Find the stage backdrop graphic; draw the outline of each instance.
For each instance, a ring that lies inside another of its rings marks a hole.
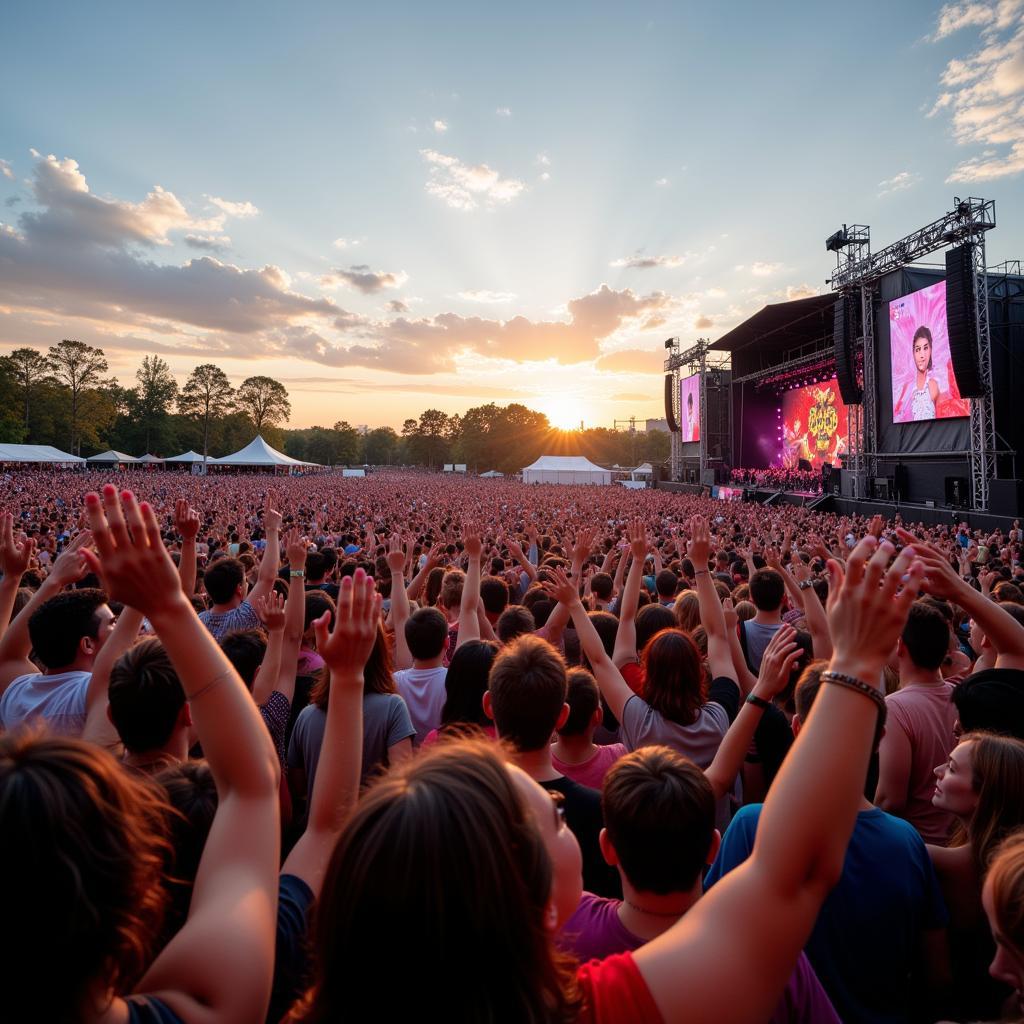
[[[947,329],[945,280],[889,302],[891,385],[894,423],[900,423],[970,416],[969,400],[961,398],[952,366]]]
[[[699,374],[695,374],[681,380],[680,385],[680,425],[683,443],[694,442],[700,442],[700,379]]]
[[[786,468],[797,468],[800,459],[805,459],[817,470],[826,462],[838,464],[839,456],[847,451],[847,409],[840,396],[836,378],[827,381],[807,385],[784,393],[781,399],[783,432],[781,462]]]

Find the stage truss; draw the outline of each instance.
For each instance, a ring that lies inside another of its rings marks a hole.
[[[875,297],[880,279],[946,247],[967,243],[971,245],[974,280],[974,310],[979,376],[985,394],[971,400],[970,431],[971,440],[970,465],[972,509],[986,512],[989,507],[989,482],[996,477],[998,448],[994,418],[985,234],[996,225],[994,201],[971,197],[963,200],[954,197],[954,210],[874,254],[870,250],[870,229],[864,225],[846,226],[829,239],[828,247],[836,252],[838,266],[830,281],[835,292],[859,299],[861,310],[861,333],[855,340],[863,387],[863,406],[850,406],[848,453],[846,464],[854,476],[856,498],[868,496],[868,481],[877,473],[878,435],[877,353],[874,334]]]
[[[677,427],[682,422],[680,404],[680,385],[683,378],[699,373],[700,415],[699,466],[701,483],[705,481],[705,471],[709,470],[714,457],[718,462],[731,460],[732,387],[723,372],[729,369],[730,361],[728,355],[711,351],[710,342],[700,337],[692,347],[682,351],[678,338],[671,338],[664,344],[669,353],[664,363],[664,372],[672,374],[672,401],[673,413]],[[670,473],[673,480],[680,480],[684,461],[681,432],[679,428],[671,433]],[[720,396],[716,406],[719,414],[709,418],[709,396],[717,392]],[[720,398],[724,392],[725,403]]]

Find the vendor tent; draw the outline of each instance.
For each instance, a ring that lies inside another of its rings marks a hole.
[[[154,455],[148,453],[140,457],[136,460],[141,464],[159,465],[164,463],[164,460]]]
[[[208,460],[209,464],[218,467],[244,467],[311,466],[316,464],[294,459],[272,448],[261,436],[257,435],[249,444],[239,451],[221,458]]]
[[[480,474],[480,478],[489,479],[504,478],[504,475],[501,471],[491,470]]]
[[[203,456],[190,449],[189,451],[173,457],[170,457],[163,461],[171,463],[203,463]]]
[[[611,485],[611,471],[596,465],[583,456],[550,456],[546,455],[539,458],[531,465],[522,470],[523,483],[580,484]]]
[[[13,444],[0,444],[0,463],[16,463],[81,464],[87,460],[47,445]]]
[[[86,461],[92,465],[109,465],[132,464],[137,463],[139,460],[132,456],[113,450],[108,451],[89,457]]]

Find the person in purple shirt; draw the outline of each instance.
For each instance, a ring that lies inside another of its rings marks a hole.
[[[601,803],[606,825],[599,838],[604,858],[619,871],[624,899],[606,899],[585,891],[576,910],[558,934],[558,946],[585,963],[636,949],[669,930],[702,896],[704,867],[714,861],[722,838],[715,827],[715,800],[710,782],[695,764],[666,746],[647,746],[624,756],[606,773]],[[840,1020],[806,957],[802,952],[771,1018],[770,1023],[839,1024]]]

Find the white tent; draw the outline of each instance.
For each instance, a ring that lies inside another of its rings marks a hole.
[[[653,469],[650,462],[646,462],[637,467],[631,472],[635,479],[636,476],[648,476],[653,475]]]
[[[162,464],[165,460],[149,453],[148,453],[140,457],[139,457],[137,461],[142,464]]]
[[[203,463],[203,456],[192,450],[190,450],[177,456],[167,458],[164,462],[179,463]]]
[[[208,460],[209,464],[216,466],[235,466],[239,467],[252,466],[261,467],[284,466],[311,466],[316,464],[294,459],[272,448],[261,436],[257,435],[249,444],[239,451],[221,458]]]
[[[81,464],[87,460],[48,445],[6,444],[0,444],[0,462],[43,463],[57,464],[61,463],[72,464]]]
[[[530,466],[522,470],[523,483],[580,484],[611,485],[611,472],[596,465],[583,456],[541,456]]]
[[[480,477],[488,479],[504,478],[504,475],[501,471],[491,470],[480,474]]]
[[[107,465],[122,464],[129,464],[138,462],[138,458],[113,450],[108,451],[89,457],[86,461],[93,464],[103,464]]]

